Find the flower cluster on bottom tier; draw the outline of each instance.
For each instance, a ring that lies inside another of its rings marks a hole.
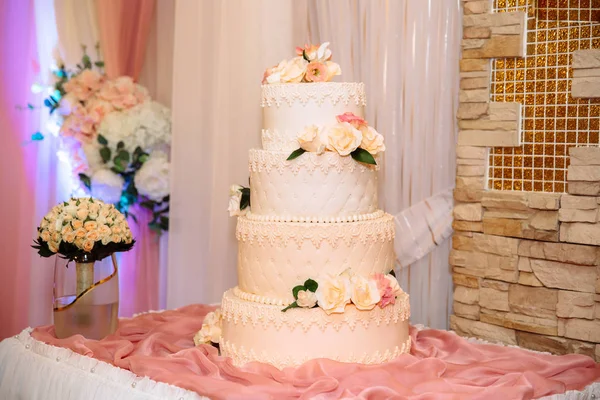
[[[284,313],[280,306],[246,301],[236,296],[234,288],[224,294],[221,306],[222,318],[222,336],[219,344],[223,355],[231,357],[235,365],[242,365],[251,361],[258,361],[268,363],[280,368],[299,365],[310,359],[327,358],[344,362],[357,362],[367,364],[382,363],[410,350],[410,339],[408,331],[408,320],[410,313],[408,294],[402,293],[397,299],[395,304],[382,308],[377,307],[369,311],[360,311],[352,305],[347,305],[343,313],[327,315],[321,308],[307,309],[291,309]]]

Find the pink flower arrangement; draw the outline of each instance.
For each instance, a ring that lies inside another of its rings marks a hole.
[[[308,82],[323,82],[327,81],[328,73],[327,66],[321,62],[313,61],[307,65],[306,69],[305,80]]]
[[[131,108],[138,104],[142,103],[149,100],[148,93],[143,89],[134,83],[132,78],[124,76],[111,81],[107,81],[100,90],[98,94],[98,98],[107,102],[116,110],[123,110]]]
[[[384,308],[386,306],[390,304],[395,304],[396,297],[397,293],[397,289],[394,288],[390,279],[386,275],[382,274],[375,274],[372,278],[376,281],[380,296],[380,301],[378,304],[380,308]]]
[[[65,93],[74,95],[79,101],[84,102],[86,101],[97,92],[98,92],[106,80],[105,76],[94,70],[86,69],[72,78],[64,84]]]
[[[307,44],[303,47],[296,47],[296,57],[289,60],[284,60],[275,66],[266,69],[263,75],[262,82],[264,84],[293,83],[306,82],[310,83],[315,82],[329,82],[333,77],[341,74],[340,66],[337,63],[330,61],[333,52],[328,48],[329,42],[318,45]]]

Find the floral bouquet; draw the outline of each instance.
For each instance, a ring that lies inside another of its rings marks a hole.
[[[296,57],[289,60],[284,60],[274,67],[268,69],[264,72],[262,84],[288,83],[313,82],[329,82],[333,77],[341,74],[340,66],[336,63],[331,61],[332,53],[329,48],[329,41],[320,45],[307,45],[303,48],[299,47],[296,48]]]
[[[87,259],[94,261],[99,261],[115,252],[129,251],[135,244],[125,216],[112,205],[93,198],[73,198],[66,202],[56,205],[42,220],[38,229],[38,237],[34,242],[34,247],[40,256],[49,257],[58,254],[69,261]]]
[[[110,79],[102,72],[104,64],[100,61],[92,63],[84,48],[84,56],[75,71],[67,71],[61,60],[57,60],[58,67],[53,72],[55,80],[44,103],[50,110],[54,124],[59,127],[58,134],[61,139],[62,153],[69,163],[80,184],[78,189],[112,204],[127,217],[137,218],[128,211],[132,205],[139,204],[154,213],[149,227],[158,231],[168,230],[170,150],[171,132],[170,110],[151,100],[147,90],[126,76]]]

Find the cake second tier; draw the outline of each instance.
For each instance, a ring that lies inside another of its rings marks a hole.
[[[252,149],[249,153],[249,159],[252,219],[284,221],[296,221],[305,220],[317,222],[336,221],[353,221],[363,219],[372,219],[381,215],[377,212],[377,166],[360,163],[349,157],[343,157],[333,152],[327,152],[321,155],[308,152],[293,160],[287,161],[289,153]]]
[[[291,289],[309,279],[317,279],[324,275],[336,276],[348,270],[353,274],[367,277],[377,273],[386,274],[394,268],[395,256],[393,246],[395,227],[392,215],[386,215],[372,220],[343,223],[297,223],[254,221],[244,217],[239,217],[236,234],[239,241],[238,256],[238,270],[239,288],[248,295],[248,299],[261,301],[277,305],[286,305],[294,301]]]

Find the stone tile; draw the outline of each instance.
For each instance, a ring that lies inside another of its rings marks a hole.
[[[483,279],[481,282],[481,287],[484,288],[490,288],[495,290],[507,292],[510,288],[510,284],[506,282],[488,279]]]
[[[453,240],[453,248],[458,250],[475,251],[509,257],[517,254],[519,240],[517,239],[475,233],[472,238],[457,238],[460,240]]]
[[[460,62],[460,71],[463,72],[484,71],[489,73],[490,69],[491,71],[490,61],[486,59],[461,59]],[[487,113],[487,106],[486,111]]]
[[[485,186],[483,177],[456,177],[456,189],[479,190],[483,190],[484,186]]]
[[[493,147],[497,146],[504,147],[513,147],[520,146],[521,142],[519,131],[483,130],[460,130],[458,137],[458,144],[463,145],[487,147]]]
[[[558,331],[558,323],[557,319],[542,318],[512,313],[508,313],[505,315],[503,327],[529,332],[556,336]]]
[[[491,28],[487,27],[466,27],[463,31],[463,38],[466,39],[486,39],[490,38],[492,33]]]
[[[575,319],[575,318],[562,320],[564,324],[564,336],[568,338],[576,339],[598,343],[600,342],[600,320],[595,320]]]
[[[470,305],[457,302],[453,302],[453,311],[455,315],[465,318],[473,320],[479,320],[480,306],[478,305]]]
[[[558,317],[571,318],[594,319],[594,311],[595,307],[594,294],[560,290],[558,293],[558,302],[556,308],[556,314]]]
[[[574,353],[593,356],[594,344],[560,337],[541,335],[529,332],[517,331],[516,335],[519,347],[530,349],[535,351],[546,352],[560,355]]]
[[[479,306],[489,309],[503,311],[509,311],[509,299],[508,301],[509,293],[506,291],[502,291],[491,288],[484,288],[482,287],[479,291]]]
[[[489,99],[490,93],[489,89],[475,89],[471,90],[459,90],[459,102],[464,103],[479,103],[484,102]]]
[[[543,285],[535,276],[532,272],[521,271],[519,274],[518,284],[535,287],[542,287]]]
[[[504,209],[524,211],[528,211],[527,196],[525,192],[499,191],[489,191],[484,194],[482,201],[482,205],[487,208]]]
[[[510,25],[508,26],[490,27],[492,37],[493,36],[504,35],[522,35],[523,33],[523,27],[519,25]]]
[[[596,197],[586,196],[576,196],[568,194],[561,195],[561,209],[567,209],[590,210],[590,209],[595,210],[598,208],[598,205]]]
[[[487,218],[487,217],[483,219],[483,231],[485,234],[502,236],[517,237],[523,237],[523,231],[526,226],[526,222],[524,220],[514,219],[492,218]]]
[[[600,224],[592,224],[579,222],[569,223],[561,223],[560,230],[560,240],[563,242],[576,243],[600,246]]]
[[[487,171],[487,167],[484,165],[457,165],[457,176],[485,176]]]
[[[591,68],[577,69],[573,68],[573,72],[572,77],[575,78],[600,77],[600,68]],[[493,30],[491,33],[493,34]]]
[[[570,181],[596,182],[600,181],[600,166],[574,165],[569,165],[567,172],[567,179],[570,183]]]
[[[489,114],[488,118],[493,121],[516,121],[520,123],[522,106],[519,102],[489,102]]]
[[[457,158],[469,159],[486,160],[488,156],[488,150],[480,147],[466,146],[457,146],[456,151]]]
[[[523,25],[526,17],[524,12],[507,12],[505,13],[490,13],[475,15],[465,15],[463,18],[463,27],[475,26],[488,27],[496,26]]]
[[[462,286],[456,286],[454,291],[454,295],[453,300],[459,302],[466,304],[475,305],[473,304],[478,304],[479,300],[479,289],[470,288]]]
[[[535,259],[531,259],[530,264],[534,274],[542,283],[546,288],[554,288],[593,293],[595,289],[594,284],[597,277],[596,267],[584,266],[553,261]]]
[[[462,221],[454,220],[452,224],[452,228],[455,230],[461,231],[478,232],[483,232],[483,226],[481,222]]]
[[[532,272],[532,269],[530,263],[530,259],[526,257],[519,257],[518,262],[518,269],[519,271]]]
[[[512,284],[508,292],[508,299],[511,312],[530,316],[554,319],[556,315],[558,296],[557,290],[540,287],[534,287]]]
[[[517,257],[506,257],[490,254],[455,250],[451,250],[450,257],[450,264],[454,266],[453,271],[456,273],[478,277],[482,277],[509,282],[517,282],[518,278],[518,272],[516,268],[517,262]]]
[[[568,181],[568,193],[576,195],[590,195],[595,196],[600,194],[600,182],[586,182],[572,181]]]
[[[595,349],[595,356],[596,362],[600,362],[600,344],[596,344]]]
[[[457,116],[459,119],[463,119],[467,120],[472,119],[477,119],[488,113],[489,107],[489,103],[486,101],[490,99],[487,98],[481,102],[477,103],[470,102],[466,103],[461,101],[458,108]]]
[[[481,202],[483,195],[484,190],[482,189],[463,188],[463,189],[456,188],[453,192],[454,198],[456,201],[463,202]],[[465,179],[463,176],[461,179]]]
[[[585,165],[589,166],[594,165],[600,165],[600,147],[570,147],[569,150],[570,161],[570,165]]]
[[[559,209],[559,221],[564,222],[583,222],[594,223],[597,221],[598,211],[597,209],[589,210],[567,209]]]
[[[457,158],[456,161],[457,166],[465,165],[472,166],[479,166],[487,168],[487,161],[483,159],[469,159]]]
[[[458,124],[460,129],[467,130],[473,130],[496,131],[516,131],[520,129],[520,127],[516,121],[499,121],[487,119],[475,119],[473,120],[459,120]]]
[[[482,212],[482,207],[480,203],[463,203],[461,204],[456,204],[453,211],[453,215],[455,220],[464,221],[481,221],[483,213]]]
[[[454,315],[450,315],[450,328],[460,335],[468,337],[477,337],[492,342],[501,342],[507,344],[515,345],[517,344],[515,331],[494,325],[458,317]]]
[[[590,246],[562,243],[548,243],[526,240],[519,241],[518,254],[520,256],[555,261],[584,265],[597,265],[600,257],[599,248]]]
[[[530,226],[535,229],[539,230],[558,231],[558,211],[537,211],[531,219],[529,223]]]
[[[484,308],[480,308],[480,321],[494,325],[503,326],[505,318],[507,312],[503,311],[493,310]]]
[[[526,203],[529,208],[544,210],[558,210],[560,205],[560,194],[554,193],[531,192],[527,194],[526,199]]]
[[[470,288],[479,288],[479,278],[472,276],[455,273],[453,273],[452,276],[453,281],[454,285],[467,287]]]
[[[521,35],[496,35],[498,36],[493,36],[489,39],[465,39],[468,40],[486,40],[479,48],[471,48],[465,47],[462,54],[463,58],[475,58],[479,59],[484,58],[525,57],[525,50],[524,41]],[[493,15],[508,14],[506,13],[499,13]],[[463,39],[463,47],[465,41]]]
[[[574,98],[600,98],[600,76],[595,77],[591,77],[573,78],[571,88],[571,96]]]
[[[526,210],[515,210],[499,208],[492,208],[484,207],[484,218],[490,218],[513,219],[517,219],[526,220],[530,219],[536,210],[527,208]]]
[[[577,50],[573,52],[572,66],[574,69],[587,68],[600,68],[600,49],[588,49],[584,50]]]
[[[464,13],[465,15],[474,14],[479,14],[486,13],[490,12],[490,8],[491,3],[487,0],[481,1],[470,1],[465,3],[463,7]]]

